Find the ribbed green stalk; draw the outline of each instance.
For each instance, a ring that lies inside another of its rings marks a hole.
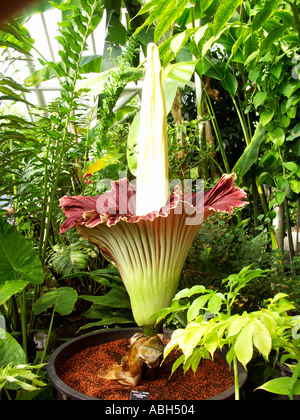
[[[152,221],[144,220],[137,223],[129,223],[122,221],[111,227],[102,224],[90,229],[82,226],[78,227],[79,234],[91,242],[99,246],[101,250],[114,260],[130,297],[132,310],[136,323],[140,326],[154,326],[156,321],[152,316],[161,309],[169,306],[176,292],[183,265],[193,240],[200,225],[187,225],[188,216],[184,214],[176,214],[172,211],[167,218],[159,217]]]

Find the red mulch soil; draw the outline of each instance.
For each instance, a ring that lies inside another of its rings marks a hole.
[[[127,353],[129,346],[129,339],[121,339],[111,342],[88,348],[76,354],[62,365],[58,373],[62,381],[72,388],[80,392],[93,397],[104,400],[129,400],[131,389],[136,391],[149,392],[149,400],[203,400],[214,396],[224,391],[233,385],[234,380],[232,371],[229,371],[228,364],[216,354],[214,361],[206,360],[202,360],[195,375],[191,369],[184,374],[182,367],[179,367],[170,378],[172,366],[178,357],[178,353],[174,351],[168,356],[159,369],[159,377],[154,380],[149,380],[143,379],[140,385],[133,387],[120,384],[116,381],[108,381],[97,376],[96,372],[101,367],[107,367],[114,363],[120,363],[122,357]]]

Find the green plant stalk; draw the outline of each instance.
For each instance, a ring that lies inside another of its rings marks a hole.
[[[12,401],[12,399],[10,395],[8,390],[4,387],[4,391],[8,400],[11,401]],[[0,396],[1,397],[1,393]],[[1,398],[0,399],[1,401]]]
[[[288,237],[289,247],[289,251],[291,263],[294,256],[294,248],[293,244],[292,235],[291,224],[289,215],[288,202],[286,198],[284,200],[284,208],[285,212],[286,226]]]
[[[212,118],[212,123],[217,140],[218,144],[221,154],[226,173],[230,173],[230,167],[227,158],[223,143],[220,132],[218,124],[216,118],[214,110],[209,97],[210,96],[206,95],[206,99],[207,107]]]
[[[234,382],[235,388],[235,400],[239,400],[240,399],[239,386],[239,374],[238,369],[237,358],[235,355],[233,358]],[[231,284],[230,289],[227,295],[227,300],[224,302],[226,302],[227,312],[228,317],[232,316],[231,315],[231,308],[234,303],[235,299],[236,296],[234,294],[233,296],[231,300],[230,301],[230,297],[232,294],[232,290],[233,286]]]
[[[28,357],[27,338],[27,317],[26,313],[27,309],[26,304],[26,287],[21,294],[19,296],[19,303],[21,315],[22,338],[22,345],[26,358],[26,362],[27,364]]]
[[[47,192],[48,166],[47,163],[46,164],[45,162],[44,176],[44,187],[43,185],[44,191],[44,199],[43,204],[42,221],[40,231],[40,237],[39,250],[38,254],[43,264],[44,262],[41,257],[42,257],[42,253],[43,245],[44,241],[43,240],[47,210],[47,203],[48,199]],[[47,161],[49,156],[49,151],[51,144],[51,138],[52,137],[48,136],[48,140],[47,142],[46,149],[44,157],[45,161],[46,163]]]
[[[233,94],[229,92],[235,108],[239,118],[242,128],[244,134],[245,140],[247,147],[251,142],[251,140],[248,129],[246,125],[246,123],[243,117],[242,111],[241,111]]]
[[[237,358],[238,357],[234,356],[233,361],[234,376],[235,390],[235,400],[240,400],[239,385],[239,377],[238,369]]]
[[[54,305],[51,318],[50,323],[48,330],[47,340],[46,341],[44,349],[42,355],[41,359],[40,364],[43,364],[44,361],[47,353],[47,349],[50,341],[53,325],[55,312],[55,307]],[[37,371],[37,375],[39,373],[40,369]]]

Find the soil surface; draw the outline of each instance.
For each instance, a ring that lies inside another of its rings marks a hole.
[[[129,339],[121,339],[111,342],[88,348],[76,354],[62,365],[58,373],[63,382],[72,388],[80,392],[93,397],[104,400],[130,400],[131,390],[149,392],[149,400],[203,400],[214,396],[224,391],[234,384],[233,372],[229,370],[227,362],[215,354],[214,361],[206,360],[202,360],[195,374],[191,369],[184,374],[181,365],[170,378],[172,366],[179,356],[179,353],[174,351],[170,353],[159,369],[157,378],[143,379],[139,385],[133,388],[114,381],[105,380],[97,376],[97,372],[100,367],[107,367],[114,363],[120,363],[123,356],[127,353],[129,346]]]

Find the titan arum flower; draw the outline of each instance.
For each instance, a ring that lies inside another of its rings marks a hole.
[[[130,298],[133,315],[137,324],[143,327],[145,335],[156,335],[154,314],[163,308],[169,306],[176,292],[183,265],[191,245],[201,223],[213,212],[233,212],[234,207],[241,207],[245,205],[245,191],[234,187],[234,174],[224,174],[213,188],[201,194],[183,194],[177,185],[169,197],[168,162],[168,144],[166,111],[161,79],[161,69],[158,50],[154,44],[149,44],[147,54],[147,66],[142,97],[140,127],[138,142],[138,159],[136,181],[136,186],[130,184],[126,178],[113,182],[111,190],[96,197],[79,196],[62,198],[60,204],[67,218],[60,229],[62,233],[75,226],[81,236],[99,247],[102,252],[115,262]]]

